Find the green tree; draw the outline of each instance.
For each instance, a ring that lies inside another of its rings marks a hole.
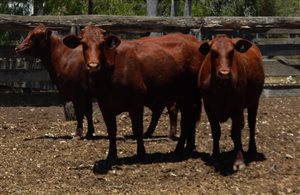
[[[72,15],[87,14],[88,12],[88,2],[85,0],[67,0],[69,1],[63,0],[45,0],[44,10],[44,14],[51,15]]]
[[[10,1],[6,0],[0,0],[0,13],[2,14],[6,14],[23,15],[28,15],[30,12],[30,0],[14,0]]]
[[[276,8],[277,2],[278,2],[280,1],[266,0],[258,0],[257,4],[258,6],[258,12],[260,16],[275,16],[278,10]]]
[[[25,15],[29,15],[31,10],[30,11],[31,6],[29,0],[16,0],[14,1],[0,0],[0,13],[3,14]],[[12,31],[0,31],[0,45],[14,45],[21,40],[21,35],[23,35],[27,33]]]
[[[93,0],[93,3],[94,7],[93,12],[94,14],[107,15],[124,15],[131,16],[138,15],[136,16],[142,15],[146,15],[146,1],[144,0],[134,0],[136,1],[128,0]]]

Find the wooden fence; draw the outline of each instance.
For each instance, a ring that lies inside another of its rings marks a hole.
[[[300,55],[300,17],[198,17],[146,17],[124,16],[98,16],[94,15],[82,16],[26,16],[0,15],[0,30],[7,30],[26,31],[31,29],[41,22],[52,29],[62,31],[74,31],[75,27],[82,27],[92,23],[105,29],[116,33],[127,32],[172,32],[176,31],[193,33],[201,39],[209,38],[218,33],[224,33],[236,36],[244,37],[257,43],[265,58],[266,74],[270,76],[289,76],[300,75],[298,66],[300,63],[298,59],[289,60],[283,56],[291,56]],[[0,86],[5,86],[15,89],[19,89],[31,91],[50,90],[55,90],[55,88],[49,79],[49,75],[39,60],[33,58],[16,56],[14,49],[15,46],[0,46]],[[271,60],[267,58],[271,56],[282,56],[277,60]],[[285,70],[279,69],[273,67],[285,66]]]

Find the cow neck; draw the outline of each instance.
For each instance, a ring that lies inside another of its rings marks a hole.
[[[63,47],[63,43],[61,39],[57,36],[52,34],[50,37],[49,41],[46,48],[45,49],[44,56],[43,54],[42,60],[44,64],[49,72],[50,75],[52,79],[55,79],[56,75],[55,77],[56,69],[59,67],[54,67],[60,64],[58,63],[54,63],[53,60],[53,54],[55,54],[60,47]],[[61,55],[63,54],[62,52]]]

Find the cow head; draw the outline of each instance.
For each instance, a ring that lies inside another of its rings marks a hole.
[[[199,51],[204,55],[210,55],[211,72],[212,71],[216,71],[211,73],[214,74],[219,78],[222,79],[228,79],[232,77],[232,73],[233,73],[232,69],[237,67],[233,67],[234,62],[233,61],[235,52],[244,53],[248,51],[248,50],[252,45],[252,43],[246,40],[238,38],[234,39],[229,38],[225,35],[217,35],[213,40],[209,42],[205,42],[200,46]]]
[[[43,54],[42,53],[49,45],[49,40],[52,33],[52,31],[47,28],[42,24],[40,24],[31,31],[30,31],[26,37],[15,49],[15,51],[19,54],[24,55],[22,54],[31,55],[35,57],[40,57],[39,54]]]
[[[75,48],[79,45],[82,45],[84,58],[88,69],[92,71],[96,71],[100,69],[106,63],[105,54],[106,53],[115,49],[120,44],[120,40],[117,36],[111,35],[107,36],[104,30],[95,26],[88,26],[81,30],[80,36],[76,36],[72,35],[66,36],[63,41],[65,45],[71,48]]]

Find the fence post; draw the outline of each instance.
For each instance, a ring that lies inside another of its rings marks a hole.
[[[63,107],[64,109],[65,120],[68,121],[75,121],[76,119],[76,117],[74,107],[72,102],[71,101],[69,102],[65,102]]]

